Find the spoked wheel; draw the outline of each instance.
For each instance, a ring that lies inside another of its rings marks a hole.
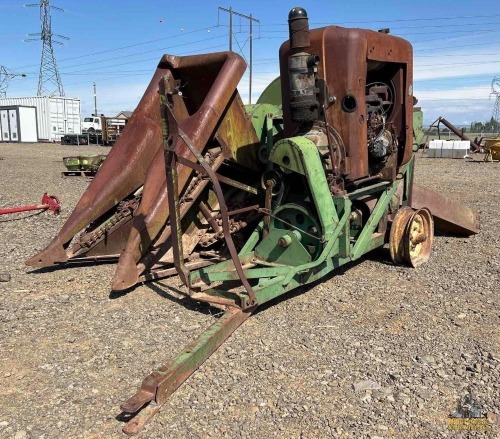
[[[392,262],[399,265],[405,264],[413,267],[417,267],[428,260],[430,256],[432,248],[434,233],[434,227],[432,215],[428,209],[424,208],[415,211],[409,207],[403,207],[397,213],[392,224],[389,243]]]

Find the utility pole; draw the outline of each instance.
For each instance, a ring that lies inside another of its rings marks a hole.
[[[249,103],[251,106],[252,100],[252,78],[253,56],[253,21],[252,14],[250,14],[249,17],[249,22],[250,26],[249,28],[250,32],[249,41],[250,60],[249,65],[250,65],[249,72]]]
[[[253,18],[252,14],[248,15],[248,16],[235,11],[230,6],[228,10],[227,8],[219,7],[218,9],[229,13],[229,50],[232,51],[232,42],[233,30],[232,32],[233,24],[233,14],[246,19],[249,20],[250,32],[249,42],[250,46],[249,77],[249,105],[252,101],[252,81],[253,59],[253,22],[260,23],[260,21],[254,18]]]
[[[97,97],[96,88],[96,84],[97,83],[93,82],[94,101],[94,114],[96,117],[98,116],[97,111]]]
[[[39,7],[40,11],[41,33],[29,34],[30,38],[24,41],[33,41],[42,40],[42,52],[37,95],[40,96],[46,95],[51,96],[64,96],[64,90],[56,62],[53,48],[53,44],[57,44],[62,45],[63,43],[54,39],[53,36],[66,40],[70,40],[67,37],[52,33],[51,22],[51,10],[53,9],[64,13],[64,9],[50,5],[50,0],[40,0],[39,3],[25,5],[28,7]]]
[[[0,66],[0,98],[5,98],[10,80],[16,77],[26,77],[26,74],[22,73],[18,73],[11,70],[4,66]]]
[[[232,35],[233,37],[232,27],[233,11],[231,6],[230,5],[229,10],[230,23],[229,28],[229,50],[232,51]]]

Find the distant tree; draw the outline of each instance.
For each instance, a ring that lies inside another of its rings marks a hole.
[[[470,126],[470,132],[481,133],[485,132],[488,133],[495,132],[499,132],[500,130],[500,122],[495,120],[492,116],[489,121],[483,123],[481,122],[472,122]]]

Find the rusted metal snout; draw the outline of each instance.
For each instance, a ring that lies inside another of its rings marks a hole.
[[[153,160],[157,151],[161,150],[162,142],[161,121],[159,111],[157,84],[163,73],[161,69],[157,69],[147,89],[137,107],[132,117],[96,175],[56,237],[51,241],[47,247],[33,257],[26,261],[26,265],[42,267],[67,262],[72,256],[70,245],[71,240],[91,223],[97,220],[121,201],[139,188],[144,182],[146,171]]]
[[[224,52],[212,54],[184,57],[165,55],[159,63],[176,77],[192,79],[186,81],[182,92],[190,104],[194,100],[194,96],[206,94],[200,106],[192,115],[188,115],[188,109],[179,111],[179,107],[185,105],[183,100],[179,100],[174,106],[179,127],[192,141],[199,153],[203,151],[208,141],[214,137],[216,128],[225,113],[237,97],[236,87],[246,68],[246,64],[240,56],[231,52]],[[170,233],[160,233],[165,227],[169,214],[167,199],[165,163],[162,152],[159,152],[155,161],[147,172],[143,200],[139,208],[126,246],[120,257],[112,285],[113,290],[123,290],[136,284],[142,271],[137,266],[142,257],[146,255],[152,244],[159,246],[169,238]],[[193,170],[184,166],[179,166],[177,171],[179,191],[183,189],[189,180]],[[177,136],[174,147],[176,153],[185,159],[193,161],[193,157],[181,139]],[[203,81],[200,77],[201,72],[207,72]]]

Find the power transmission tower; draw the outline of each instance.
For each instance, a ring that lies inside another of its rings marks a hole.
[[[490,96],[492,95],[496,96],[496,100],[494,106],[492,117],[497,123],[498,124],[500,124],[500,76],[498,76],[493,78],[491,86],[491,91]]]
[[[40,4],[28,4],[27,7],[39,7],[40,11],[41,33],[29,34],[28,35],[35,38],[30,38],[24,41],[33,41],[42,40],[42,52],[37,95],[42,96],[46,95],[51,96],[64,96],[64,90],[57,66],[53,48],[53,44],[57,44],[62,45],[63,43],[53,38],[56,37],[66,40],[70,39],[66,37],[58,34],[52,34],[51,19],[51,9],[63,12],[65,11],[61,8],[50,5],[50,0],[40,0]]]
[[[249,50],[250,54],[249,63],[249,105],[252,101],[252,84],[253,62],[253,22],[260,23],[260,21],[252,17],[252,13],[248,16],[235,11],[231,7],[228,9],[219,6],[218,10],[221,11],[228,12],[230,20],[229,29],[229,50],[232,51],[233,29],[233,15],[235,15],[249,20],[249,39],[250,45]]]
[[[4,66],[0,66],[0,98],[5,98],[9,83],[9,82],[12,78],[20,76],[21,77],[26,77],[26,74],[22,73],[18,73],[13,71],[9,69]]]

